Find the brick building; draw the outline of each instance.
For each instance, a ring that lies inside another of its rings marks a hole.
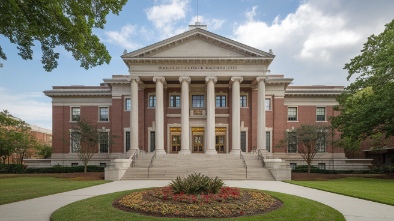
[[[114,136],[112,144],[106,143],[100,144],[98,150],[91,162],[96,165],[107,164],[113,159],[124,158],[137,149],[160,154],[237,154],[241,151],[250,153],[260,150],[268,157],[286,159],[292,166],[303,161],[293,145],[282,148],[275,148],[276,144],[285,137],[285,132],[304,123],[318,123],[328,124],[329,117],[334,115],[333,106],[337,104],[335,97],[343,91],[343,86],[289,86],[293,79],[270,74],[269,67],[275,56],[270,52],[265,52],[206,31],[206,26],[190,26],[189,31],[135,51],[129,53],[125,51],[122,57],[130,73],[126,75],[115,75],[103,81],[100,86],[55,86],[43,93],[52,98],[53,108],[53,146],[52,165],[67,165],[80,163],[72,143],[63,142],[73,136],[72,125],[81,118],[99,125],[101,138],[107,142],[109,136]],[[332,147],[328,142],[319,147],[320,152],[316,156],[316,165],[324,166],[335,160],[346,159],[342,150]]]

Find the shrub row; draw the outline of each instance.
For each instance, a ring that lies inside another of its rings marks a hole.
[[[394,173],[394,166],[386,166],[374,167],[369,170],[330,170],[320,169],[314,166],[311,166],[310,172],[312,173],[329,174],[373,174],[390,173]],[[303,166],[298,166],[294,169],[292,169],[292,172],[300,173],[304,173],[308,172],[308,167],[305,165],[301,165]]]
[[[0,173],[7,174],[23,174],[28,173],[26,174],[33,173],[69,173],[80,172],[84,172],[84,167],[82,166],[66,167],[57,165],[52,167],[46,168],[27,168],[23,165],[17,164],[0,164]],[[103,172],[104,168],[103,167],[95,166],[88,166],[87,169],[88,172]]]

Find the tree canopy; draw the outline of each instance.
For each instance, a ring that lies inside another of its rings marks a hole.
[[[363,140],[375,134],[383,134],[387,137],[394,135],[394,40],[394,20],[387,24],[385,29],[381,34],[370,36],[362,49],[361,54],[352,59],[344,67],[348,72],[348,81],[352,76],[357,76],[354,82],[347,87],[345,92],[337,98],[339,105],[336,109],[340,111],[340,115],[332,119],[332,125],[342,133],[343,137],[347,137],[353,140]]]
[[[92,31],[93,27],[103,29],[106,22],[106,17],[109,13],[118,14],[128,0],[90,0],[86,1],[70,0],[7,0],[5,1],[0,1],[0,34],[9,39],[11,43],[16,44],[19,51],[19,55],[25,60],[33,58],[33,53],[32,46],[37,42],[41,43],[42,56],[41,61],[46,71],[51,71],[58,66],[59,53],[55,52],[56,46],[63,46],[66,51],[71,52],[74,58],[82,63],[80,65],[86,69],[105,63],[109,64],[111,57],[106,48]],[[0,58],[6,61],[7,57],[0,44]]]

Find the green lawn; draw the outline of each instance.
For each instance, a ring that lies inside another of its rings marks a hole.
[[[391,205],[394,205],[394,180],[390,180],[370,178],[363,178],[349,177],[347,178],[337,179],[326,181],[287,181],[290,183],[294,184],[313,188],[326,191],[367,200],[378,202]]]
[[[148,221],[161,220],[165,221],[170,220],[197,220],[195,219],[183,219],[150,217],[118,210],[112,206],[112,202],[116,199],[131,192],[132,191],[125,191],[94,197],[73,203],[61,208],[53,213],[51,217],[51,221],[72,221],[87,220],[91,221],[100,220],[141,220]],[[274,192],[267,192],[284,202],[284,206],[278,210],[262,215],[247,217],[239,217],[225,220],[273,220],[271,221],[280,220],[286,221],[290,220],[295,221],[314,220],[322,221],[345,220],[344,216],[334,209],[318,202],[290,195]],[[216,221],[221,219],[211,219]]]
[[[67,191],[73,190],[96,185],[101,184],[108,182],[103,180],[83,181],[74,181],[70,179],[57,178],[51,177],[17,177],[15,178],[6,178],[0,179],[0,205],[13,202],[44,196]]]

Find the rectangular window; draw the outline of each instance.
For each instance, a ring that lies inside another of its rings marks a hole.
[[[149,107],[156,107],[156,96],[154,95],[150,95],[149,98]]]
[[[270,147],[271,145],[270,143],[271,139],[270,141],[271,133],[270,131],[266,131],[266,149],[269,153],[270,151]]]
[[[316,121],[326,121],[325,107],[317,107],[316,110]]]
[[[297,151],[297,140],[296,133],[294,132],[289,132],[287,133],[288,139],[288,153],[296,153]]]
[[[326,164],[324,163],[318,163],[318,169],[325,170],[326,168]]]
[[[125,138],[126,152],[130,150],[130,132],[128,131],[127,130]]]
[[[99,139],[100,137],[100,153],[108,153],[109,151],[109,147],[108,149],[109,143],[108,136],[108,132],[100,132],[99,135],[100,135]]]
[[[297,107],[288,107],[288,121],[297,121]]]
[[[170,98],[170,107],[180,107],[180,95],[171,95]]]
[[[80,121],[80,107],[72,107],[71,110],[72,114],[71,119],[71,121]]]
[[[245,95],[241,95],[240,98],[240,107],[247,107],[247,96]]]
[[[271,110],[271,99],[267,98],[265,100],[265,110]]]
[[[71,163],[71,166],[74,167],[78,166],[78,163]]]
[[[127,98],[125,99],[124,108],[125,111],[130,111],[131,109],[131,99],[130,98]]]
[[[78,132],[71,132],[70,137],[71,149],[71,153],[78,153],[80,149],[80,133]]]
[[[99,107],[99,121],[109,121],[109,108],[107,107]]]
[[[297,166],[297,163],[290,163],[290,167],[293,171],[294,168],[295,170]]]
[[[326,152],[326,140],[325,133],[321,132],[318,132],[317,135],[317,139],[316,144],[317,152]]]
[[[204,95],[192,95],[192,107],[195,108],[203,108],[204,106]]]
[[[226,96],[224,95],[217,95],[216,98],[216,107],[226,107]]]

